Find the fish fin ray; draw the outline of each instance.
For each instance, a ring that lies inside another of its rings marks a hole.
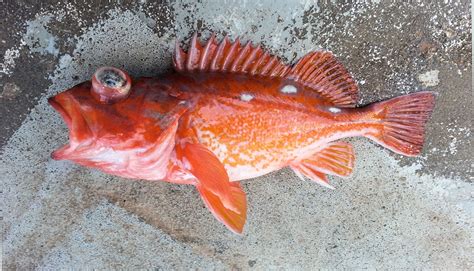
[[[189,142],[178,142],[176,145],[177,158],[181,161],[185,169],[195,176],[199,185],[203,187],[208,191],[213,193],[220,198],[226,208],[238,210],[239,206],[235,204],[233,200],[229,178],[224,166],[214,154],[202,144]]]
[[[350,175],[353,169],[355,156],[354,155],[353,148],[350,143],[336,141],[328,144],[311,157],[297,162],[293,162],[290,166],[299,178],[304,180],[303,175],[309,178],[313,181],[330,189],[334,189],[328,182],[326,174],[344,177]]]
[[[289,78],[310,88],[329,101],[333,104],[339,107],[355,107],[358,99],[358,88],[356,83],[350,74],[331,52],[325,51],[315,51],[307,54],[296,63],[288,73]]]
[[[329,183],[325,174],[319,171],[313,169],[301,163],[294,163],[290,165],[290,167],[301,180],[303,175],[309,178],[310,180],[323,186],[330,189],[335,189]]]
[[[368,134],[367,136],[376,142],[389,149],[397,153],[408,156],[417,156],[421,151],[423,146],[425,134],[425,126],[434,108],[435,102],[435,93],[428,91],[423,91],[398,97],[372,105],[375,118],[380,121],[382,125],[380,131],[377,133]]]
[[[290,70],[290,66],[285,64],[277,57],[266,52],[259,46],[252,46],[250,42],[245,45],[241,44],[240,39],[236,38],[233,42],[229,41],[228,36],[224,37],[219,46],[215,41],[213,33],[206,46],[202,46],[195,33],[191,39],[190,46],[186,54],[177,41],[173,59],[173,65],[175,70],[179,72],[198,72],[215,71],[233,73],[248,74],[273,77],[284,77]]]
[[[310,158],[300,161],[307,166],[318,170],[324,173],[341,177],[345,177],[349,176],[352,172],[354,167],[354,163],[355,157],[352,145],[348,143],[340,141],[335,141],[337,142],[332,142],[316,153]]]
[[[236,233],[241,234],[246,220],[246,196],[239,183],[230,181],[224,166],[219,160],[216,155],[203,145],[199,143],[192,129],[187,128],[186,118],[184,118],[179,129],[178,134],[178,139],[175,148],[176,159],[179,163],[180,171],[176,171],[176,164],[171,168],[175,171],[169,174],[170,180],[174,180],[190,183],[195,185],[206,206],[211,212],[217,220],[224,224],[227,228]]]
[[[230,188],[231,192],[233,201],[237,208],[230,209],[225,206],[222,200],[219,196],[212,192],[202,185],[196,185],[196,189],[197,188],[206,206],[215,217],[219,221],[224,224],[227,228],[236,233],[241,234],[243,230],[244,225],[246,221],[246,211],[247,207],[246,200],[246,196],[239,183],[235,182],[230,182]]]

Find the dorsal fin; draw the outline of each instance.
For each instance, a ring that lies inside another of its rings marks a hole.
[[[349,73],[331,52],[323,51],[315,51],[307,54],[296,63],[288,74],[288,77],[314,90],[334,104],[340,107],[355,107],[357,102],[358,94],[358,88],[355,82]]]
[[[213,33],[204,46],[198,40],[196,32],[191,39],[189,51],[185,54],[177,41],[173,59],[174,69],[179,72],[223,72],[249,74],[257,76],[279,77],[291,79],[313,90],[325,99],[338,107],[354,107],[357,101],[358,91],[357,85],[345,68],[337,60],[331,52],[318,51],[309,53],[302,58],[292,67],[283,63],[279,58],[266,52],[259,46],[254,46],[249,42],[243,46],[238,38],[232,43],[226,35],[219,45]]]
[[[196,32],[192,38],[188,52],[186,53],[181,49],[177,41],[173,61],[175,70],[179,72],[186,72],[193,71],[204,72],[208,71],[215,72],[246,73],[254,75],[276,77],[283,77],[287,74],[291,67],[285,64],[277,57],[263,51],[260,46],[252,46],[251,41],[243,46],[238,38],[232,43],[227,36],[218,44],[213,33],[204,47],[198,40]]]

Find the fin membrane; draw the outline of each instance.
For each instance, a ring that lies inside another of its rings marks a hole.
[[[423,146],[425,134],[425,126],[433,110],[435,101],[435,96],[433,92],[425,91],[411,94],[398,97],[372,105],[374,111],[376,115],[375,118],[379,119],[383,125],[378,134],[372,134],[366,135],[371,139],[397,153],[408,156],[417,156],[421,151]]]
[[[355,82],[349,73],[331,52],[323,51],[317,51],[309,53],[299,60],[289,73],[288,77],[314,90],[324,98],[339,107],[355,107],[358,99],[358,88]]]
[[[247,73],[253,75],[276,77],[285,77],[290,68],[275,56],[272,56],[266,52],[259,46],[252,46],[251,41],[244,45],[241,44],[238,38],[232,43],[227,36],[218,45],[214,33],[203,47],[198,40],[196,32],[192,38],[188,52],[186,53],[181,49],[177,41],[173,61],[175,70],[179,72],[218,72],[241,73]]]
[[[234,202],[234,205],[238,206],[237,211],[234,209],[230,209],[225,206],[219,196],[208,190],[205,186],[199,185],[196,186],[206,206],[216,218],[228,228],[232,231],[236,233],[242,233],[243,229],[246,219],[246,196],[239,183],[235,182],[231,182],[230,185],[231,196]]]
[[[345,177],[351,174],[354,166],[354,158],[355,158],[352,146],[348,143],[342,142],[332,142],[315,154],[310,158],[299,161],[301,162],[292,163],[290,166],[301,179],[305,179],[300,175],[304,175],[312,180],[328,188],[333,188],[329,184],[325,174],[336,175],[336,176]]]
[[[208,208],[218,220],[225,224],[231,230],[237,233],[241,233],[246,219],[246,199],[245,194],[238,183],[231,183],[223,165],[213,153],[201,144],[197,143],[181,142],[176,145],[176,150],[177,158],[182,161],[183,168],[190,172],[196,179],[196,186],[203,200]]]
[[[176,42],[173,59],[174,69],[179,72],[222,72],[248,74],[257,76],[278,77],[291,79],[311,89],[326,100],[339,107],[355,107],[357,102],[358,88],[355,82],[347,71],[331,52],[320,51],[310,52],[302,58],[292,67],[284,63],[277,57],[266,52],[259,46],[254,46],[249,42],[243,46],[238,38],[232,43],[227,36],[218,44],[213,33],[210,38],[204,46],[199,41],[196,32],[192,37],[187,54]]]

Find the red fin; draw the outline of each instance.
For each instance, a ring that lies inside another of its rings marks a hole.
[[[331,52],[321,51],[317,51],[309,53],[299,60],[297,64],[292,68],[288,75],[288,77],[312,89],[338,107],[355,107],[357,102],[358,88],[355,82],[347,71]]]
[[[181,161],[185,171],[189,172],[194,176],[196,180],[195,184],[203,199],[206,205],[216,218],[227,226],[231,230],[237,233],[241,233],[246,220],[246,201],[245,194],[238,183],[231,183],[223,165],[213,153],[201,144],[197,143],[186,142],[184,141],[177,144],[176,149],[177,158]]]
[[[178,41],[176,41],[175,46],[175,51],[173,57],[173,64],[174,68],[176,71],[181,72],[185,70],[185,65],[187,56],[186,54],[181,48]]]
[[[308,167],[319,171],[327,174],[345,177],[351,174],[354,166],[354,154],[353,149],[351,144],[343,142],[333,142],[328,144],[325,148],[321,150],[312,157],[301,161],[304,165]]]
[[[325,174],[335,175],[343,177],[351,174],[354,163],[354,155],[352,146],[348,143],[342,142],[332,142],[311,157],[296,163],[292,163],[291,167],[300,178],[303,179],[302,175],[306,176],[312,180],[326,187],[333,189],[333,187],[329,184]]]
[[[408,156],[416,156],[421,152],[424,141],[425,125],[431,114],[434,107],[435,99],[434,92],[424,91],[398,97],[372,105],[371,111],[375,114],[374,118],[380,120],[383,125],[379,133],[366,135],[371,139],[397,153]]]
[[[218,45],[215,39],[215,34],[213,33],[208,41],[201,54],[199,69],[201,71],[206,71],[208,70],[211,63],[211,61],[214,57]]]
[[[295,173],[300,179],[304,180],[304,179],[303,175],[307,177],[311,180],[321,185],[330,189],[334,189],[329,183],[325,174],[306,166],[305,164],[299,163],[295,163],[291,165],[290,166]]]
[[[226,35],[218,46],[213,33],[204,48],[199,42],[196,34],[194,34],[191,40],[190,47],[186,55],[177,42],[173,60],[175,71],[182,72],[196,71],[200,72],[207,71],[249,74],[257,76],[280,77],[287,77],[312,89],[324,98],[335,105],[341,107],[355,107],[357,102],[358,88],[355,82],[347,71],[337,60],[331,52],[318,51],[309,53],[301,59],[292,67],[284,63],[277,57],[266,52],[259,46],[253,47],[250,42],[243,46],[238,38],[234,42],[230,42]]]
[[[187,54],[179,47],[179,43],[176,43],[176,47],[173,59],[174,69],[179,72],[190,71],[216,71],[234,73],[248,73],[254,75],[276,77],[284,77],[291,68],[276,57],[264,52],[259,46],[253,47],[250,42],[243,46],[238,38],[234,42],[230,42],[227,35],[218,46],[213,33],[204,48],[197,39],[196,33],[191,40],[190,47]]]
[[[228,228],[232,231],[236,233],[242,233],[243,229],[246,219],[246,196],[239,183],[235,182],[230,183],[230,188],[232,196],[232,199],[236,208],[230,209],[223,204],[222,200],[219,196],[208,190],[205,186],[201,185],[196,186],[206,206],[218,220],[224,224]]]
[[[201,52],[203,48],[200,43],[197,39],[197,33],[195,33],[192,38],[189,50],[187,55],[186,66],[185,66],[188,71],[192,71],[197,69],[199,66]]]
[[[177,158],[182,161],[183,167],[194,175],[199,182],[197,183],[220,198],[225,207],[234,210],[238,210],[239,206],[234,203],[231,192],[229,178],[223,164],[218,159],[213,153],[204,146],[198,143],[182,143],[178,143],[176,147]]]

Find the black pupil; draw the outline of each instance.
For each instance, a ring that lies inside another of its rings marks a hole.
[[[115,88],[121,87],[125,84],[125,80],[118,72],[111,70],[104,70],[99,76],[99,78],[100,82],[108,87]]]

